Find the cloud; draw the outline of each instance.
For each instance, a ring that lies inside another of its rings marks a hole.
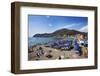
[[[84,32],[88,32],[88,26],[85,26],[80,29],[79,30],[79,31]]]
[[[52,27],[53,25],[52,24],[48,24],[48,26]]]
[[[61,28],[71,28],[77,24],[75,23],[67,25],[66,25],[63,27]]]
[[[82,24],[80,23],[71,23],[73,24],[69,24],[62,26],[64,27],[59,27],[58,29],[64,28],[71,29],[76,29],[74,28],[78,26]]]

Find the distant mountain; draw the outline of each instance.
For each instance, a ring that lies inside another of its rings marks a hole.
[[[48,33],[38,34],[33,35],[33,37],[62,37],[66,35],[66,36],[69,35],[70,36],[71,35],[82,34],[87,35],[87,33],[86,32],[82,32],[75,30],[64,29],[66,28],[58,30],[56,30],[56,31],[52,33]]]

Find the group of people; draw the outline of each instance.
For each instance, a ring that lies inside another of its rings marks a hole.
[[[87,43],[88,40],[86,35],[81,34],[77,34],[75,38],[76,39],[74,39],[72,44],[73,44],[74,49],[79,56],[80,56],[84,54],[85,56],[85,53],[87,57],[88,51],[87,49],[88,45],[88,41]],[[46,54],[46,53],[42,47],[40,47],[35,51],[33,52],[37,55],[36,56],[40,58],[42,56]],[[59,55],[59,59],[62,59],[64,57],[60,56]],[[51,53],[49,52],[47,57],[49,57],[47,58],[51,57],[49,54]]]

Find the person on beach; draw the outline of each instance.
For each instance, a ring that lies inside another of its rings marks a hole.
[[[74,45],[74,49],[77,51],[78,51],[80,57],[82,54],[82,47],[84,44],[84,35],[78,34],[78,36],[77,34],[73,44]]]
[[[37,49],[36,54],[39,58],[41,56],[44,55],[44,51],[42,47],[39,47],[39,49]]]
[[[75,52],[76,50],[79,54],[80,57],[82,53],[81,48],[78,43],[76,39],[74,42],[74,46]]]

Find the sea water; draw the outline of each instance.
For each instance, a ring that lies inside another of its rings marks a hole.
[[[59,40],[58,38],[48,37],[44,38],[46,37],[31,37],[29,38],[28,39],[28,45],[29,47],[34,45],[45,44],[47,43],[52,42]]]

